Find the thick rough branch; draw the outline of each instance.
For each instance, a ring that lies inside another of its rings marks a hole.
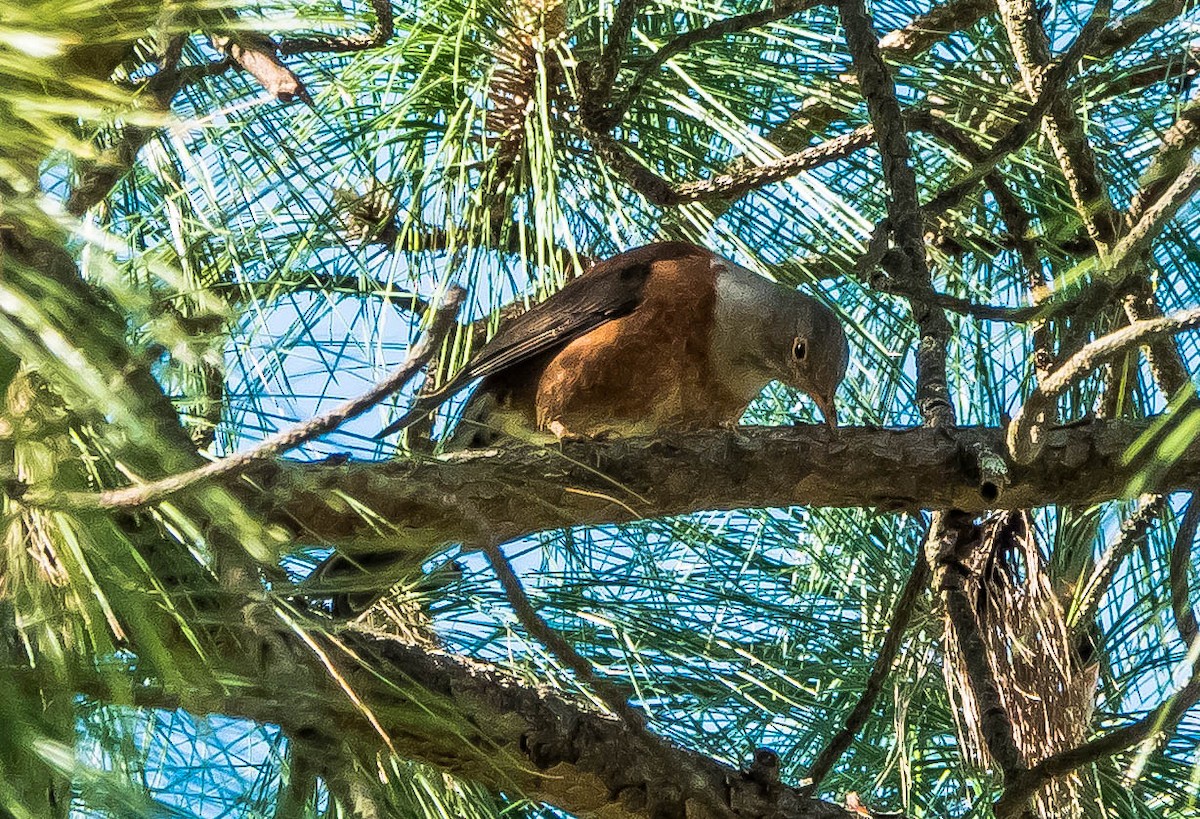
[[[458,453],[438,459],[330,464],[281,461],[261,464],[233,484],[248,503],[288,530],[297,542],[324,543],[349,550],[434,553],[442,544],[472,539],[478,532],[460,511],[459,499],[468,499],[486,516],[496,536],[505,541],[544,530],[577,525],[601,525],[701,511],[792,506],[837,507],[862,506],[885,510],[958,509],[981,513],[989,508],[972,453],[976,447],[1004,453],[1003,428],[963,428],[959,430],[844,428],[835,433],[822,426],[698,432],[600,443],[570,442],[561,448],[526,446]],[[1123,464],[1128,449],[1151,422],[1087,422],[1049,430],[1038,462],[1028,467],[1009,462],[1005,503],[1014,508],[1050,505],[1085,505],[1130,496],[1129,482],[1142,464]],[[1167,491],[1200,483],[1200,442],[1195,443],[1158,477],[1154,491]]]
[[[305,673],[311,693],[281,699],[270,669],[259,679],[248,680],[231,695],[196,693],[185,702],[191,713],[236,716],[278,725],[293,740],[319,747],[351,739],[366,747],[382,744],[381,733],[394,752],[499,790],[516,791],[575,814],[627,819],[675,816],[708,819],[719,816],[761,819],[855,819],[849,811],[782,786],[765,791],[756,780],[731,767],[658,738],[632,731],[625,722],[597,712],[547,686],[535,686],[495,666],[398,640],[344,629],[333,642],[314,644],[337,670],[340,685],[317,667]],[[179,699],[151,688],[134,688],[134,703],[150,707],[179,708]],[[347,697],[347,690],[372,709],[370,719]],[[86,694],[105,697],[109,690],[97,681]],[[312,656],[310,648],[291,643],[298,656]],[[279,637],[296,641],[290,630]]]
[[[942,310],[931,307],[921,299],[923,294],[932,291],[916,177],[911,165],[912,155],[904,120],[890,72],[882,56],[863,0],[842,0],[839,7],[853,66],[875,130],[882,162],[882,175],[888,191],[887,206],[889,227],[895,248],[904,260],[899,278],[913,292],[908,297],[919,337],[916,355],[917,379],[916,399],[926,423],[933,426],[953,425],[956,417],[946,387],[946,349],[950,334],[950,326]]]

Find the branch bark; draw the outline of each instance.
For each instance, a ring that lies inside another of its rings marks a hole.
[[[311,649],[290,631],[280,634],[300,656],[312,657],[314,648],[337,673],[337,681],[320,668],[312,668],[299,683],[276,680],[269,669],[263,678],[243,677],[232,694],[195,692],[186,701],[190,713],[215,713],[278,725],[290,737],[319,745],[354,738],[360,747],[382,746],[384,734],[393,752],[502,791],[517,791],[576,814],[631,819],[684,815],[701,819],[735,815],[749,819],[854,819],[855,814],[828,802],[810,798],[784,785],[765,793],[758,781],[733,768],[650,735],[636,735],[624,721],[596,712],[557,690],[532,684],[495,666],[393,638],[344,629],[333,639],[313,636]],[[138,684],[131,693],[137,706],[180,708],[180,697]],[[87,694],[108,697],[109,683],[98,679]],[[360,706],[370,704],[370,717]]]
[[[916,398],[926,425],[953,426],[955,415],[946,387],[946,349],[950,334],[950,326],[943,311],[924,302],[922,294],[932,291],[915,173],[911,165],[911,153],[904,121],[891,76],[882,56],[863,0],[843,0],[839,7],[856,75],[874,127],[881,156],[884,182],[888,189],[888,230],[892,235],[896,249],[904,260],[900,278],[911,291],[908,298],[919,335],[916,359],[917,375]]]
[[[802,505],[817,507],[864,506],[883,510],[958,509],[980,513],[989,508],[975,460],[968,455],[977,447],[1004,453],[1003,428],[961,428],[956,430],[843,428],[836,433],[819,426],[695,432],[601,443],[567,442],[559,449],[524,445],[459,453],[440,458],[363,463],[266,462],[226,484],[300,543],[325,543],[353,553],[407,551],[418,558],[434,554],[442,544],[472,540],[478,532],[461,514],[460,499],[472,501],[492,525],[492,533],[503,542],[543,530],[580,525],[602,525],[695,512]],[[1009,461],[1005,503],[1014,509],[1050,505],[1086,505],[1131,496],[1130,481],[1142,464],[1124,461],[1131,446],[1154,422],[1113,421],[1080,423],[1048,430],[1039,462],[1026,467]],[[1200,483],[1200,444],[1197,440],[1155,476],[1155,484],[1144,491],[1170,491]]]

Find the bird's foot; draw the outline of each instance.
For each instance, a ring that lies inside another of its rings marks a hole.
[[[731,421],[722,421],[718,424],[718,428],[730,434],[733,441],[740,443],[750,440],[750,436],[747,431],[747,428],[736,419]]]

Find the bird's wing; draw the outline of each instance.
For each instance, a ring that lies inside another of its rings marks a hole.
[[[640,302],[643,288],[655,261],[701,252],[695,247],[678,243],[665,243],[635,249],[603,261],[547,299],[504,324],[455,377],[434,393],[419,400],[411,410],[376,436],[383,437],[412,423],[475,379],[492,375],[560,347],[610,321],[632,312]]]
[[[451,383],[460,386],[474,379],[492,375],[560,347],[610,321],[632,312],[641,300],[642,290],[649,273],[650,260],[642,258],[627,260],[617,257],[600,264],[547,299],[506,323],[477,353]]]

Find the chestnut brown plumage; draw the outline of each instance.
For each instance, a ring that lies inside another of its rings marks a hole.
[[[543,302],[504,325],[455,378],[380,433],[381,437],[408,425],[475,379],[484,379],[467,404],[447,447],[454,449],[488,445],[504,435],[535,441],[609,434],[630,435],[733,424],[768,382],[777,380],[805,392],[816,402],[830,426],[836,426],[835,392],[846,372],[848,348],[843,328],[832,311],[819,301],[777,284],[697,246],[677,241],[644,246],[605,260]]]

